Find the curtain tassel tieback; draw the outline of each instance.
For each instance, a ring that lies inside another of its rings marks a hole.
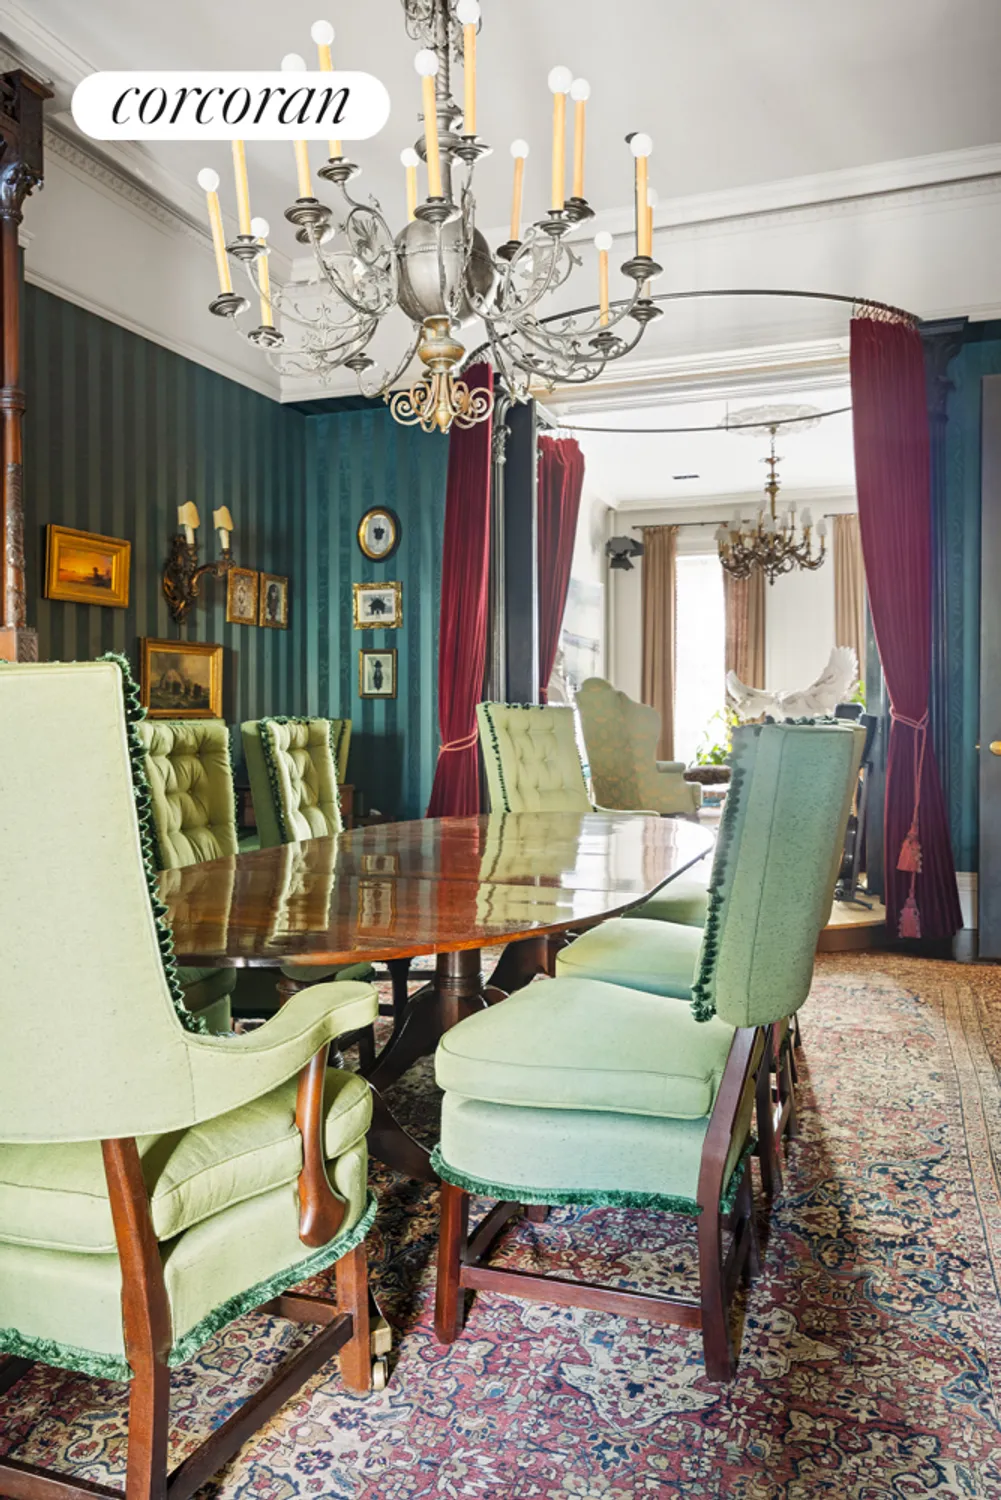
[[[911,878],[908,896],[900,913],[898,927],[899,936],[906,938],[919,938],[921,934],[921,919],[916,897],[916,876],[922,871],[922,852],[919,828],[921,786],[927,738],[928,710],[916,721],[891,709],[891,721],[905,725],[914,731],[914,797],[911,823],[902,844],[896,867],[899,871],[910,874]]]
[[[478,732],[475,728],[472,732],[461,738],[442,744],[438,752],[438,758],[446,754],[471,749],[478,743]]]

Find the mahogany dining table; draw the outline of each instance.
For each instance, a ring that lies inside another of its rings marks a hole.
[[[705,857],[713,846],[712,833],[688,819],[624,813],[532,812],[386,824],[227,857],[161,873],[160,893],[167,906],[177,960],[184,965],[276,968],[285,963],[324,969],[368,960],[388,963],[398,998],[392,1036],[366,1072],[373,1087],[372,1154],[410,1176],[435,1181],[428,1153],[394,1120],[381,1093],[420,1058],[432,1052],[444,1032],[473,1010],[494,1002],[551,968],[554,951],[572,934],[630,910]],[[434,954],[436,966],[428,984],[409,997],[405,981],[410,959]],[[482,949],[504,946],[489,980],[482,973]]]

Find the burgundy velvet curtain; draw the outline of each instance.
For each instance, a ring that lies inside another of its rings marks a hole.
[[[584,457],[576,440],[542,437],[538,445],[538,525],[539,683],[541,703],[547,702],[547,689],[556,658],[569,585],[584,474]]]
[[[858,317],[851,324],[851,375],[859,523],[873,625],[891,703],[891,727],[887,771],[885,815],[886,908],[888,928],[903,937],[950,938],[962,925],[947,817],[928,721],[931,636],[931,531],[929,442],[923,348],[919,333],[908,324]]]
[[[488,614],[492,419],[468,429],[452,428],[449,443],[439,639],[439,724],[441,744],[427,817],[473,815],[480,811],[479,770],[475,708],[480,699],[485,666]],[[469,369],[465,379],[470,389],[493,389],[493,370],[485,363]]]

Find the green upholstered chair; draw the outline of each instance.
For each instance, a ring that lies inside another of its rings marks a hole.
[[[150,791],[155,862],[159,871],[176,869],[238,853],[234,784],[227,725],[221,720],[195,720],[173,721],[147,719],[136,726],[145,752],[145,772]],[[234,968],[180,968],[178,972],[187,1008],[203,1019],[209,1029],[217,1034],[231,1029],[231,999],[238,975]]]
[[[588,678],[581,686],[575,698],[590,769],[594,799],[605,807],[621,809],[643,808],[669,815],[697,813],[702,801],[702,786],[684,780],[685,763],[678,761],[661,761],[656,758],[661,726],[660,716],[654,708],[636,701],[601,678]]]
[[[350,739],[350,721],[312,717],[296,718],[277,717],[245,722],[241,727],[243,749],[262,849],[342,833],[343,829],[338,787],[338,755],[343,754],[346,765],[345,726]],[[362,963],[332,969],[284,963],[281,970],[285,983],[283,993],[289,993],[298,987],[331,980],[365,980],[375,972],[370,964]],[[366,1071],[374,1059],[374,1036],[368,1032],[359,1042]]]
[[[482,702],[477,707],[478,728],[492,812],[564,812],[613,811],[656,812],[656,807],[638,802],[610,807],[591,801],[577,743],[574,708],[566,706],[529,706]],[[680,877],[643,912],[651,918],[702,925],[707,899],[705,882],[697,872]]]
[[[17,877],[5,890],[0,952],[0,1352],[14,1357],[0,1368],[0,1390],[8,1388],[36,1361],[130,1384],[127,1490],[86,1489],[141,1500],[166,1496],[170,1373],[232,1319],[255,1308],[324,1325],[322,1331],[172,1475],[168,1493],[181,1500],[200,1488],[301,1383],[338,1352],[347,1385],[368,1389],[371,1363],[364,1239],[375,1210],[367,1185],[366,1133],[371,1115],[371,1093],[362,1078],[325,1068],[329,1043],[340,1033],[372,1021],[377,995],[367,984],[317,986],[295,997],[261,1028],[243,1036],[205,1036],[183,1004],[149,853],[151,828],[143,749],[134,725],[143,713],[123,662],[0,666],[0,718],[28,731],[0,739],[0,846]],[[87,1487],[31,1470],[9,1453],[0,1461],[0,1494],[80,1497]],[[287,1289],[336,1262],[339,1307],[287,1294]]]
[[[436,1077],[445,1094],[435,1164],[443,1179],[436,1329],[443,1342],[457,1338],[463,1322],[463,1288],[487,1290],[702,1327],[708,1375],[728,1380],[734,1368],[728,1318],[729,1300],[738,1275],[753,1269],[756,1252],[748,1155],[752,1147],[752,1120],[770,1025],[800,1008],[810,988],[816,939],[828,912],[830,852],[842,825],[845,785],[854,777],[859,748],[850,729],[832,726],[755,725],[734,733],[735,774],[715,860],[709,916],[689,981],[688,1000],[669,1000],[628,985],[567,976],[537,982],[447,1032],[436,1053]],[[518,1205],[614,1205],[664,1209],[698,1218],[700,1298],[662,1298],[492,1267],[486,1261],[493,1236]],[[467,1231],[470,1194],[503,1200],[471,1242]],[[734,1247],[723,1257],[723,1229],[730,1223]]]

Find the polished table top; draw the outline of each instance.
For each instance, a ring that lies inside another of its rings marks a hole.
[[[181,963],[229,966],[276,966],[285,961],[326,965],[482,948],[590,924],[630,908],[705,856],[714,841],[707,829],[680,819],[598,813],[533,813],[433,820],[378,826],[163,872],[159,884],[173,930],[176,956]]]

